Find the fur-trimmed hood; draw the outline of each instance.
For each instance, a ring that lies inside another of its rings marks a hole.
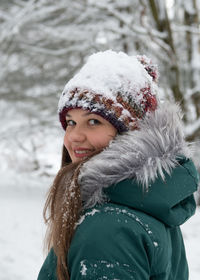
[[[81,188],[82,198],[86,208],[93,206],[104,201],[105,197],[103,190],[126,179],[135,179],[143,188],[148,189],[149,184],[155,181],[158,176],[164,180],[165,174],[170,174],[173,169],[178,163],[178,157],[183,156],[187,158],[191,157],[191,153],[187,143],[184,139],[181,117],[181,113],[178,105],[166,104],[160,104],[158,109],[154,112],[147,115],[139,124],[139,130],[130,131],[118,136],[111,142],[107,148],[84,163],[79,173],[78,182]]]

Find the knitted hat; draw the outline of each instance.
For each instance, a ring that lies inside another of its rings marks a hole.
[[[110,50],[103,52],[99,52],[90,56],[87,62],[81,69],[66,85],[59,101],[58,110],[61,124],[65,130],[66,128],[66,122],[65,117],[67,112],[71,109],[76,108],[80,108],[91,111],[91,112],[99,115],[110,122],[120,133],[128,130],[137,128],[137,120],[143,118],[148,111],[154,111],[157,106],[157,101],[156,97],[157,89],[157,84],[156,84],[158,75],[156,66],[152,64],[151,60],[145,56],[129,56],[122,52],[118,53]]]

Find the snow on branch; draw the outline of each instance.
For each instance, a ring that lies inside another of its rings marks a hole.
[[[187,89],[186,93],[184,97],[184,98],[186,101],[190,99],[199,92],[200,94],[200,87],[198,86],[195,87],[191,89],[192,88]]]
[[[87,45],[82,44],[81,46],[75,45],[74,47],[74,45],[70,47],[59,49],[53,50],[55,49],[49,49],[45,47],[44,48],[36,46],[29,45],[24,43],[22,43],[21,46],[22,49],[34,52],[35,53],[39,53],[47,55],[56,56],[61,56],[69,54],[71,52],[79,51],[82,49],[80,48],[85,49],[87,48]],[[84,47],[85,45],[85,48]]]
[[[187,136],[190,136],[196,134],[199,130],[200,132],[200,118],[198,119],[195,121],[194,121],[188,125],[185,129],[185,132]]]
[[[175,23],[173,23],[172,26],[173,32],[189,32],[195,34],[200,35],[200,28],[184,25],[179,25]]]
[[[129,29],[129,30],[134,32],[134,34],[138,34],[147,35],[148,33],[146,29],[138,25],[133,24],[133,21],[130,21],[124,16],[110,5],[106,4],[102,4],[101,2],[96,2],[92,4],[93,6],[107,11],[108,12],[121,22],[126,25]],[[164,38],[166,36],[163,32],[159,32],[158,30],[151,29],[152,35],[160,38]]]

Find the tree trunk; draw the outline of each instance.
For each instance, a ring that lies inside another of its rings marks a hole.
[[[178,58],[176,52],[176,50],[174,44],[173,36],[171,28],[171,24],[169,20],[168,14],[165,3],[161,2],[156,5],[155,0],[149,0],[149,5],[155,22],[158,30],[161,32],[166,32],[167,36],[163,38],[163,41],[169,46],[170,50],[170,54],[171,55],[167,54],[169,58],[169,87],[171,88],[175,101],[179,103],[184,113],[185,111],[186,113],[186,109],[185,102],[183,96],[183,92],[181,91],[180,82],[180,73],[178,65]],[[159,9],[159,5],[163,5],[164,13],[164,17],[160,19],[159,16],[160,12]]]

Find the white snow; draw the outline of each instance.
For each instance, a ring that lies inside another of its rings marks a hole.
[[[87,62],[81,69],[65,86],[64,91],[65,95],[61,96],[59,103],[59,111],[62,110],[66,103],[69,104],[69,101],[73,102],[70,98],[70,92],[77,88],[82,91],[86,90],[91,93],[99,94],[116,102],[116,97],[119,92],[123,95],[125,94],[127,97],[127,92],[131,93],[134,97],[135,104],[139,104],[143,98],[143,94],[140,93],[140,89],[150,86],[152,94],[156,94],[157,90],[157,86],[153,83],[152,78],[147,72],[142,64],[138,61],[137,57],[133,56],[129,56],[122,52],[115,52],[111,50],[108,50],[104,52],[99,52],[94,54],[89,57]],[[87,94],[89,99],[91,94]]]
[[[199,220],[200,212],[200,208],[198,208],[195,215],[190,219],[181,227],[185,244],[186,252],[188,260],[190,275],[189,280],[198,280],[200,275],[200,245],[199,247],[200,239],[200,234],[199,236],[200,230],[200,218]]]
[[[107,94],[106,98],[112,98],[114,92],[120,89],[122,86],[132,88],[136,87],[136,80],[139,87],[145,87],[146,80],[152,82],[151,78],[144,69],[140,62],[134,57],[130,57],[122,52],[116,53],[110,50],[106,51],[97,53],[90,56],[87,62],[77,74],[67,84],[65,88],[66,91],[72,89],[76,87],[80,88],[89,89],[95,92],[100,93]],[[130,82],[127,85],[127,79]],[[124,78],[124,84],[122,82]],[[125,91],[129,89],[124,89]]]
[[[42,212],[45,199],[45,194],[52,181],[52,178],[39,178],[28,174],[26,175],[17,174],[7,171],[6,176],[1,172],[0,195],[0,207],[1,219],[0,242],[0,262],[1,280],[36,280],[39,271],[44,259],[42,244],[45,232],[45,228],[42,217]],[[200,227],[199,210],[198,208],[196,215],[191,218],[182,228],[190,270],[190,280],[199,280],[200,268],[199,264],[200,254],[199,237]],[[82,272],[86,274],[86,269],[83,262]],[[92,215],[96,214],[97,209],[88,213]]]
[[[0,173],[1,180],[0,183],[0,207],[1,219],[0,242],[0,268],[1,274],[0,279],[3,280],[36,280],[40,268],[43,261],[43,244],[42,244],[45,232],[45,227],[43,222],[42,213],[47,187],[50,183],[50,179],[41,179],[39,182],[38,178],[32,178],[32,176],[23,176],[20,174],[16,174],[7,171],[7,173]]]
[[[184,0],[183,3],[184,1],[184,7],[187,12],[188,13],[192,15],[194,15],[196,13],[193,2],[191,1]]]
[[[158,247],[158,243],[157,242],[153,242],[154,246],[157,247]]]
[[[76,223],[76,226],[79,225],[85,220],[86,216],[92,216],[96,213],[99,213],[100,211],[96,209],[93,209],[89,212],[88,212],[80,217],[79,221]]]
[[[84,263],[84,261],[81,261],[81,272],[80,270],[81,274],[82,275],[86,276],[87,267],[86,266]]]

